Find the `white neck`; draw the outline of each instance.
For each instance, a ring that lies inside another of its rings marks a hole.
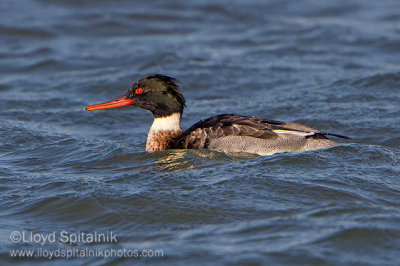
[[[181,130],[180,124],[181,118],[181,114],[179,113],[173,113],[172,115],[164,117],[159,117],[154,119],[153,123],[150,129],[150,132],[165,131],[177,131]]]

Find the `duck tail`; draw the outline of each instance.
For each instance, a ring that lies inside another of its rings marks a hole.
[[[339,138],[346,139],[350,139],[352,138],[342,135],[336,134],[325,132],[315,132],[314,134],[306,137],[307,138],[311,137],[326,136],[333,136]]]

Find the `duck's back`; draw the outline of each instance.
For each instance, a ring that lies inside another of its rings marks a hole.
[[[262,155],[266,155],[288,151],[292,152],[318,149],[336,145],[335,142],[325,137],[329,133],[323,133],[304,125],[296,123],[261,119],[253,117],[230,114],[222,114],[198,122],[185,131],[174,143],[174,148],[185,149],[199,149],[203,148],[225,152],[241,152],[256,153]]]

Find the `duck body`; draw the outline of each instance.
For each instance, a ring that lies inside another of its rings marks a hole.
[[[248,116],[244,116],[232,114],[221,114],[198,122],[182,133],[182,134],[174,143],[174,148],[193,149],[198,149],[202,148],[226,152],[242,152],[253,153],[261,155],[268,155],[280,152],[296,152],[324,148],[335,145],[335,142],[325,137],[325,133],[319,132],[309,127],[296,123],[262,119]]]
[[[242,152],[266,155],[282,152],[298,152],[319,149],[337,145],[337,143],[328,138],[329,135],[341,138],[348,138],[340,135],[322,132],[298,123],[270,120],[232,114],[222,114],[197,122],[185,131],[181,130],[181,118],[185,105],[185,101],[174,79],[163,75],[153,75],[142,79],[135,83],[125,95],[113,101],[89,106],[85,109],[90,111],[129,105],[136,105],[153,112],[154,120],[147,137],[146,146],[146,151],[158,151],[170,149],[208,149],[223,152]]]

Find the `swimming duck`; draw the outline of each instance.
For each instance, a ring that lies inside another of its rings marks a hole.
[[[86,110],[91,111],[131,105],[147,109],[153,113],[154,121],[149,131],[146,143],[146,151],[158,151],[170,149],[208,149],[223,152],[242,152],[266,155],[282,152],[298,152],[319,149],[336,145],[338,144],[326,136],[332,136],[343,138],[348,138],[340,135],[318,131],[312,128],[298,123],[277,121],[232,114],[222,114],[199,121],[184,131],[181,127],[181,119],[185,105],[185,100],[177,84],[177,80],[171,77],[159,74],[155,74],[141,79],[132,85],[126,94],[119,98],[108,102],[87,106]]]

